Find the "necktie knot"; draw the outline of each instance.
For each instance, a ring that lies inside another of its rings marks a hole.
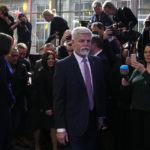
[[[86,63],[87,62],[87,58],[84,58],[83,57],[82,62]]]

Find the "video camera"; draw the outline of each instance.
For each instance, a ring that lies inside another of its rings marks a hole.
[[[113,26],[109,27],[109,30],[110,28],[112,32],[111,36],[116,36],[121,43],[122,44],[123,44],[129,41],[132,42],[136,42],[136,41],[141,34],[139,32],[132,30],[132,25],[131,23],[131,28],[129,25],[129,30],[122,30],[121,28],[117,29],[114,29]],[[120,23],[120,26],[124,25]]]
[[[66,38],[66,40],[71,40],[72,38],[72,36],[71,35],[67,35]]]
[[[23,27],[24,26],[26,25],[26,22],[21,20],[20,23]]]

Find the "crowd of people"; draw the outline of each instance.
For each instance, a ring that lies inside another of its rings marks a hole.
[[[13,143],[17,138],[17,141],[25,146],[30,146],[30,140],[33,140],[34,150],[42,150],[41,141],[41,136],[45,130],[48,134],[48,138],[47,142],[51,143],[49,149],[56,150],[131,150],[146,150],[150,148],[149,137],[150,129],[149,127],[150,123],[149,119],[150,115],[150,58],[150,17],[145,18],[142,34],[133,30],[137,23],[137,19],[129,8],[125,7],[121,8],[116,8],[112,2],[106,1],[102,4],[97,0],[92,3],[93,12],[91,19],[86,27],[81,26],[70,30],[66,20],[59,16],[55,15],[52,11],[47,9],[43,11],[42,16],[47,22],[51,22],[51,29],[49,37],[41,48],[43,52],[40,59],[31,64],[29,59],[31,44],[32,25],[28,20],[25,14],[21,13],[15,22],[6,5],[0,5],[0,121],[0,150],[15,150]],[[17,43],[13,44],[13,31],[17,28]],[[126,69],[120,71],[125,65]],[[27,133],[30,131],[31,138]]]

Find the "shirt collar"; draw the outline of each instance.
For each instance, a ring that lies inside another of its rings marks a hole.
[[[74,52],[73,52],[75,57],[79,64],[82,62],[83,59],[84,58],[76,54],[75,50]],[[88,57],[87,56],[85,57],[87,60],[88,62]]]
[[[98,51],[98,52],[93,55],[96,56],[102,52],[102,50]]]

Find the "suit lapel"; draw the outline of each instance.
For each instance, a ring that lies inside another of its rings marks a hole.
[[[85,88],[86,88],[85,85],[83,77],[81,71],[79,67],[79,65],[74,55],[71,55],[71,63],[69,64],[71,64],[70,68],[72,68],[72,70],[75,75],[79,81],[81,85]]]

